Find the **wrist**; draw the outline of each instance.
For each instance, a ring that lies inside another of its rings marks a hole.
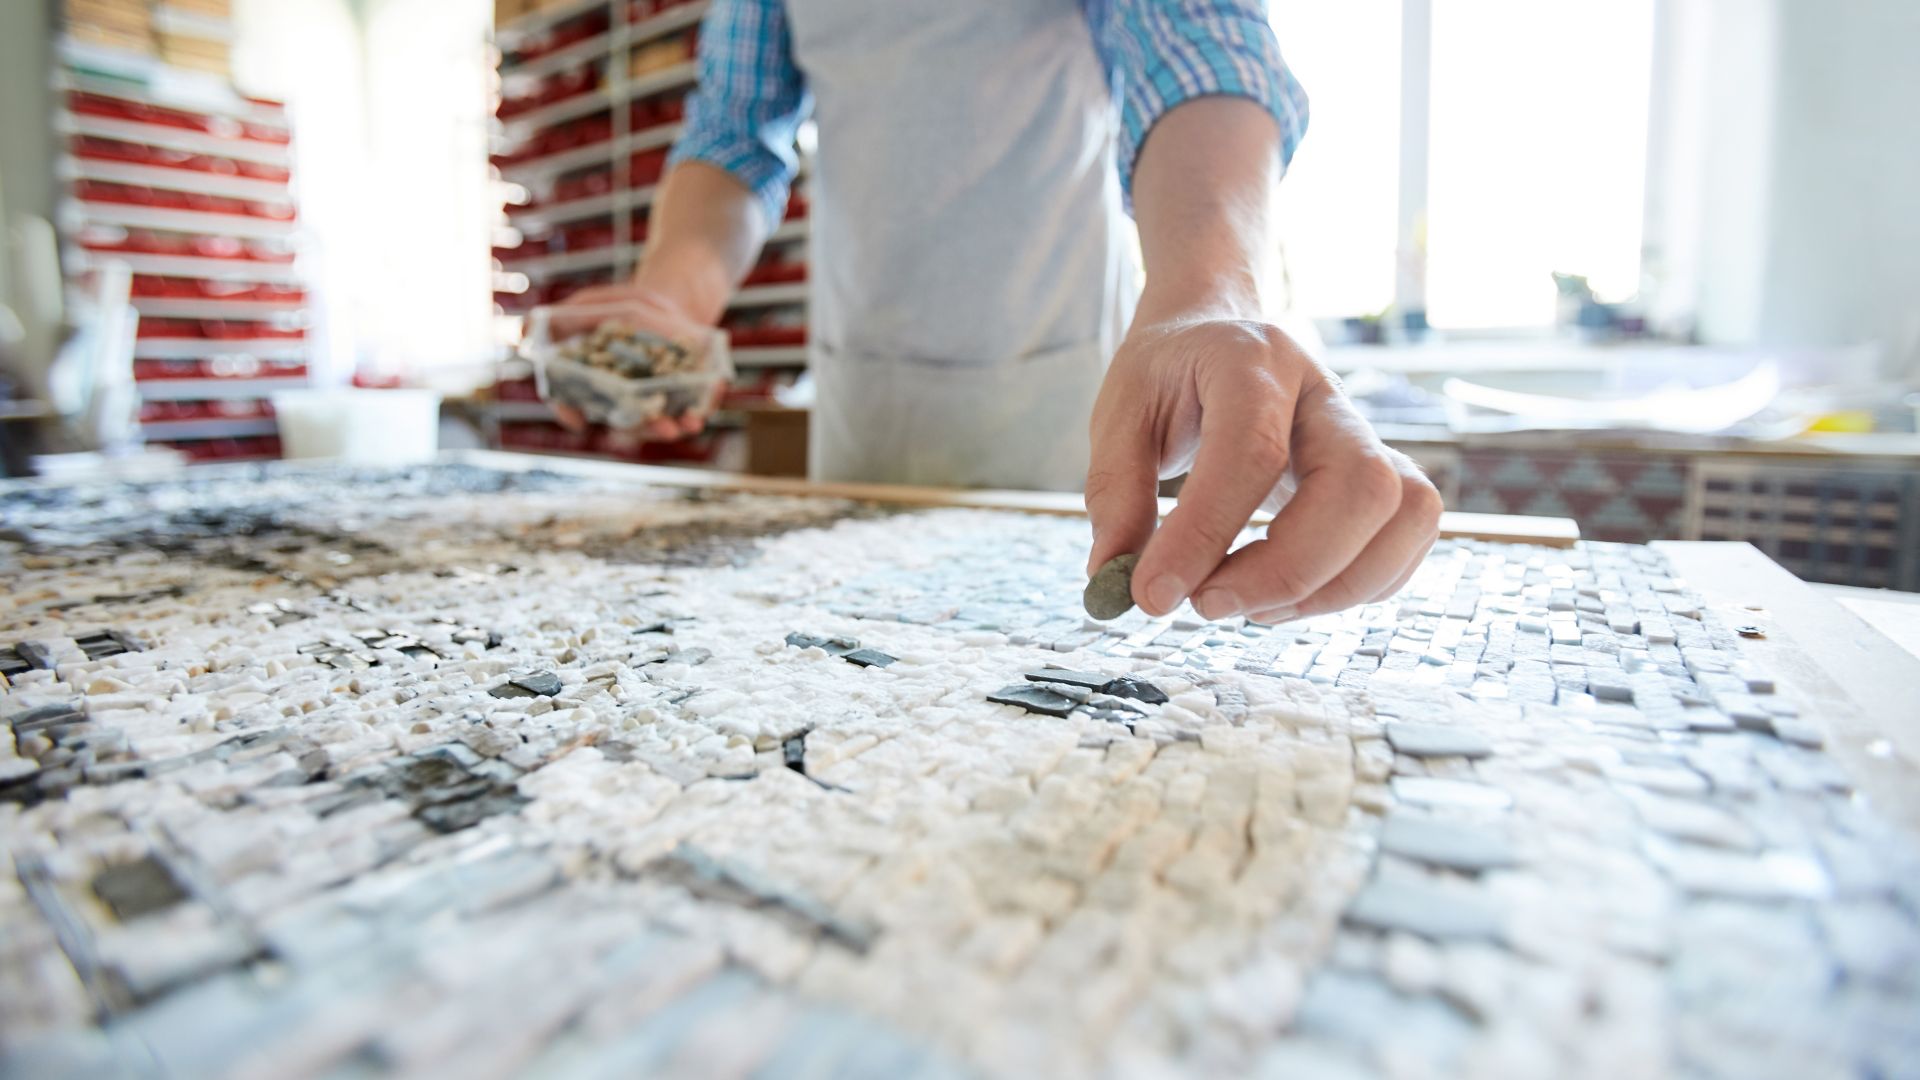
[[[731,293],[731,286],[722,275],[701,272],[697,266],[676,265],[676,260],[663,257],[645,259],[634,275],[632,284],[688,320],[709,326],[718,324]]]
[[[1136,309],[1135,324],[1139,325],[1219,319],[1259,319],[1264,313],[1257,276],[1250,268],[1206,274],[1150,273]]]

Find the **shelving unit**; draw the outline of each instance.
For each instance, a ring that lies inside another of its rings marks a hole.
[[[291,157],[285,147],[251,140],[204,134],[163,125],[67,112],[63,110],[55,115],[54,127],[57,134],[82,135],[133,143],[190,154],[200,154],[259,164],[288,165]]]
[[[58,214],[66,275],[77,293],[87,293],[87,277],[107,264],[122,264],[133,274],[131,304],[141,319],[132,354],[143,438],[180,449],[196,460],[253,460],[279,456],[279,444],[269,396],[310,385],[308,311],[291,172],[291,134],[283,106],[242,96],[220,74],[225,56],[178,51],[231,36],[227,23],[197,8],[151,7],[150,39],[163,57],[171,48],[198,70],[180,70],[131,44],[118,49],[80,38],[86,27],[73,21],[56,49],[54,129],[61,142],[55,168],[64,188]]]
[[[136,344],[134,354],[135,360],[191,360],[227,356],[249,357],[256,360],[280,360],[287,361],[303,359],[306,354],[306,342],[296,339],[226,340],[186,338],[140,338]]]
[[[507,242],[495,250],[496,302],[508,320],[541,303],[556,302],[580,288],[627,278],[644,254],[647,217],[667,150],[684,131],[684,98],[697,79],[694,44],[708,0],[503,0],[495,33],[502,99],[495,131],[495,165],[504,195]],[[809,234],[804,194],[798,185],[786,219],[771,235],[762,261],[730,305],[724,324],[733,337],[737,380],[728,404],[765,399],[777,384],[791,380],[806,364],[807,245]],[[545,403],[536,401],[523,363],[515,359],[501,366],[489,426],[499,444],[516,449],[635,458],[627,443],[612,432],[572,433],[558,427]],[[650,447],[640,455],[647,460],[708,460],[739,425],[739,414],[725,408],[693,446]]]
[[[171,255],[96,249],[83,246],[68,249],[69,264],[78,263],[76,269],[85,270],[107,260],[124,262],[135,275],[187,278],[210,282],[263,284],[292,286],[302,282],[301,274],[293,265],[245,259]]]
[[[132,229],[152,230],[247,239],[289,239],[295,231],[295,223],[291,220],[179,209],[157,208],[147,206],[90,200],[83,198],[77,199],[82,219],[90,224],[117,225]]]
[[[255,377],[197,378],[165,378],[144,380],[140,385],[141,395],[145,401],[207,401],[233,399],[261,399],[274,392],[304,388],[309,384],[305,376],[292,378]]]
[[[502,267],[506,272],[524,274],[534,284],[563,275],[621,263],[636,264],[647,246],[643,243],[616,244],[524,259],[503,260]],[[803,239],[807,237],[807,221],[801,219],[785,223],[770,235],[769,244]]]
[[[133,297],[133,307],[143,316],[152,317],[257,321],[277,326],[296,324],[305,310],[303,305],[267,301],[175,299],[164,297]]]
[[[58,170],[64,180],[80,179],[141,186],[165,190],[257,201],[272,202],[286,197],[288,185],[278,182],[210,173],[173,167],[145,166],[64,155],[59,159]]]

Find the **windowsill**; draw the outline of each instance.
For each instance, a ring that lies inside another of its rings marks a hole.
[[[1479,373],[1515,372],[1620,373],[1651,363],[1669,364],[1677,361],[1699,365],[1733,362],[1750,363],[1758,354],[1753,350],[1680,344],[1641,339],[1602,343],[1581,342],[1553,336],[1531,338],[1455,340],[1392,344],[1326,346],[1319,358],[1335,371],[1343,374],[1367,369],[1389,374],[1463,376]]]

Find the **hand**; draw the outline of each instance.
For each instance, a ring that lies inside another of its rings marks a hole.
[[[711,327],[690,316],[663,293],[632,282],[586,287],[562,301],[558,308],[618,303],[631,309],[634,319],[641,327],[676,339],[698,338],[711,332]],[[661,416],[645,421],[640,427],[624,432],[643,441],[673,441],[699,434],[724,392],[725,383],[717,384],[708,399],[677,417]],[[558,423],[572,431],[582,431],[589,425],[585,415],[572,406],[556,402],[552,404]],[[597,319],[583,316],[579,322],[571,322],[556,311],[552,330],[558,337],[592,330]]]
[[[1436,538],[1442,501],[1434,487],[1408,457],[1385,447],[1345,397],[1336,379],[1272,325],[1249,319],[1210,316],[1176,318],[1134,327],[1110,366],[1095,405],[1086,500],[1094,531],[1089,573],[1120,553],[1139,552],[1132,597],[1148,614],[1163,615],[1191,596],[1203,618],[1242,614],[1261,622],[1279,622],[1386,598],[1405,585]],[[1267,538],[1228,552],[1254,512],[1278,494],[1289,467],[1298,478],[1297,490],[1267,527]],[[1187,472],[1177,507],[1157,529],[1157,480]]]

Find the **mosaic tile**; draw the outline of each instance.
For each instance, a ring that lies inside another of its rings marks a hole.
[[[1328,1075],[1896,1075],[1912,1058],[1920,849],[1853,794],[1852,776],[1825,753],[1821,714],[1645,548],[1594,542],[1567,551],[1445,540],[1393,600],[1274,627],[1179,612],[1086,618],[1083,523],[1011,514],[659,490],[631,482],[458,467],[374,470],[289,465],[201,472],[163,483],[0,489],[0,769],[1,1067],[10,1074],[340,1075],[360,1071],[503,1075]]]

